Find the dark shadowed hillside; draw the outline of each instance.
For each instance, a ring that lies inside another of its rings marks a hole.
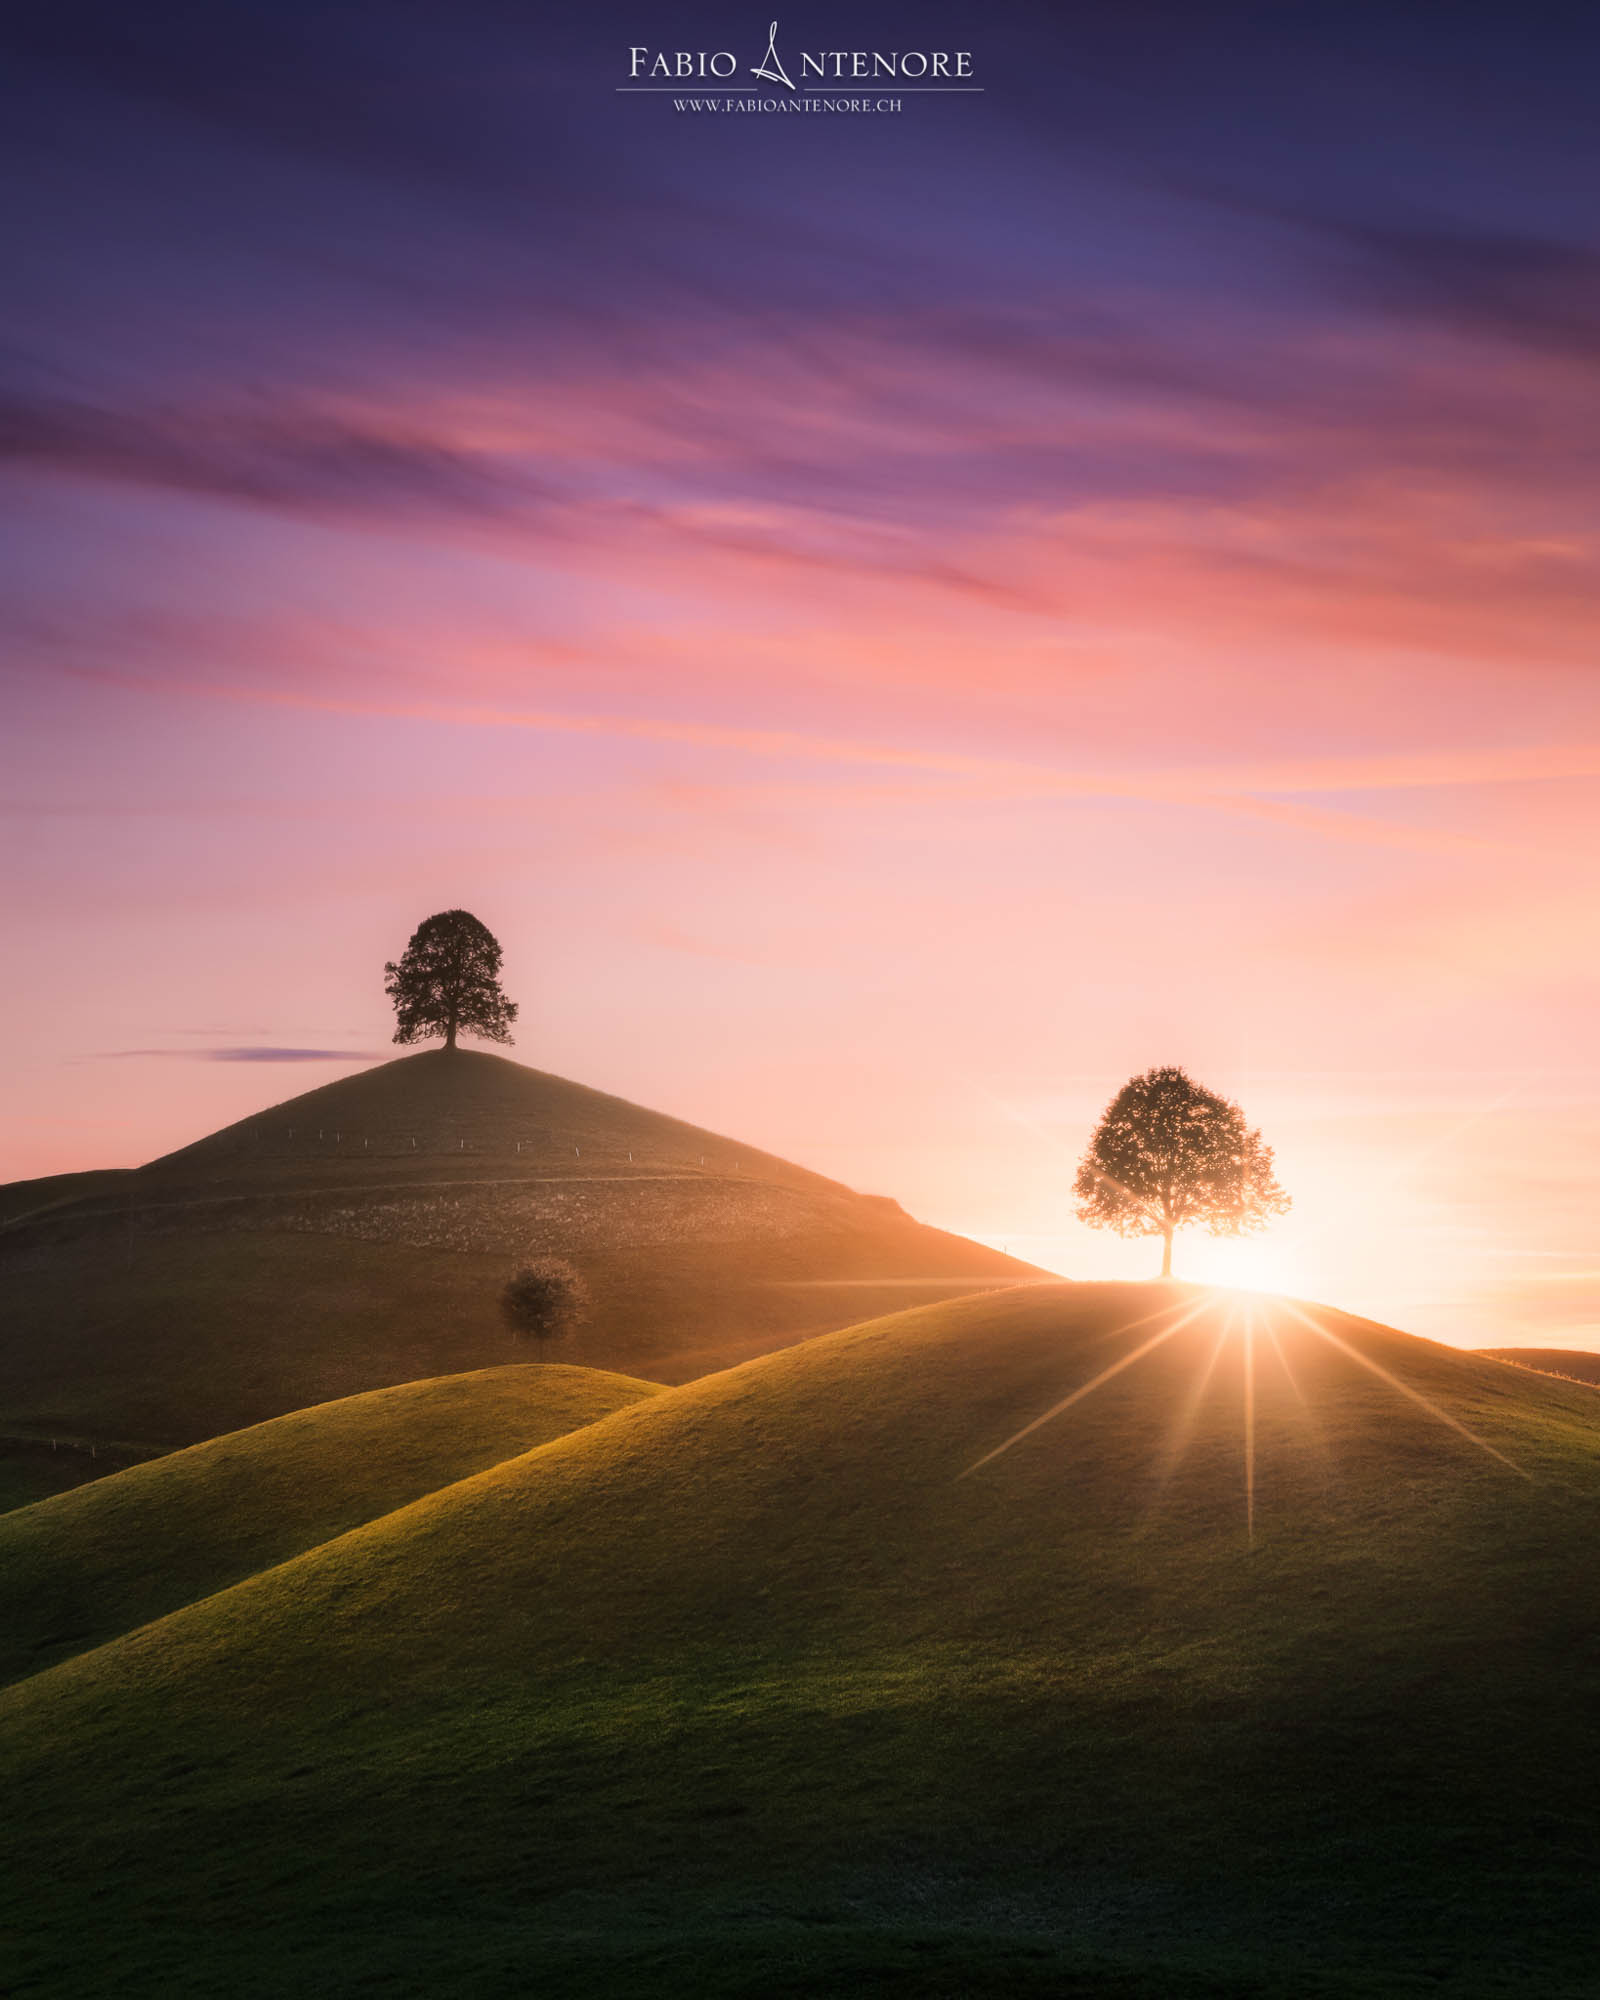
[[[492,1055],[437,1051],[397,1061],[307,1093],[134,1172],[29,1184],[14,1194],[0,1236],[0,1433],[112,1440],[137,1449],[185,1444],[295,1409],[391,1384],[517,1360],[495,1305],[512,1263],[530,1253],[559,1253],[582,1269],[594,1298],[593,1318],[560,1353],[567,1362],[679,1381],[883,1310],[1036,1275],[1000,1252],[917,1224],[892,1201],[864,1195],[736,1142]]]

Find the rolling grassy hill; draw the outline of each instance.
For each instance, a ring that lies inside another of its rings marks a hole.
[[[0,1185],[0,1226],[41,1220],[51,1213],[92,1197],[102,1197],[122,1190],[129,1177],[127,1170],[92,1170],[84,1172],[58,1175]]]
[[[561,1253],[585,1271],[595,1301],[591,1321],[563,1351],[568,1362],[677,1381],[884,1310],[1037,1275],[1013,1258],[915,1223],[890,1200],[864,1196],[780,1160],[617,1099],[484,1053],[435,1051],[393,1062],[305,1094],[134,1172],[31,1183],[6,1193],[0,1236],[0,1434],[23,1439],[60,1435],[154,1450],[187,1444],[297,1409],[381,1386],[501,1364],[515,1356],[497,1314],[497,1295],[513,1262],[529,1252]]]
[[[1518,1366],[1565,1377],[1572,1380],[1600,1384],[1600,1353],[1574,1349],[1491,1348],[1476,1351]]]
[[[1600,1625],[1592,1568],[1600,1517],[1600,1416],[1591,1390],[1316,1309],[1161,1286],[1036,1286],[925,1308],[836,1333],[648,1399],[434,1494],[0,1694],[0,1760],[12,1805],[0,1894],[17,1929],[19,1994],[505,1993],[571,1996],[892,1995],[1567,1996],[1592,1993]]]
[[[37,1670],[198,1600],[434,1491],[652,1394],[657,1387],[630,1378],[562,1365],[527,1364],[402,1385],[305,1410],[136,1466],[0,1518],[0,1685]]]

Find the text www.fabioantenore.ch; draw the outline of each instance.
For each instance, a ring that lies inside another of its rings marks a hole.
[[[813,113],[830,114],[888,114],[902,111],[902,99],[890,97],[841,98],[800,96],[791,99],[718,97],[673,99],[675,111],[688,113],[709,112],[726,114]]]

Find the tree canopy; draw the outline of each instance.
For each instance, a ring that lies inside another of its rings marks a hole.
[[[581,1274],[563,1259],[539,1256],[515,1272],[501,1293],[501,1312],[507,1324],[519,1339],[532,1339],[542,1352],[545,1342],[568,1335],[587,1316],[589,1292]]]
[[[1080,1220],[1128,1236],[1160,1235],[1164,1241],[1162,1276],[1171,1276],[1173,1233],[1186,1225],[1203,1225],[1215,1236],[1235,1236],[1258,1229],[1290,1207],[1290,1200],[1274,1178],[1272,1149],[1246,1123],[1239,1106],[1202,1087],[1178,1067],[1157,1067],[1128,1081],[1111,1101],[1091,1138],[1074,1182]]]
[[[461,909],[433,914],[417,927],[400,961],[385,964],[385,989],[395,1006],[397,1021],[394,1042],[407,1044],[443,1035],[448,1049],[454,1049],[461,1031],[499,1044],[511,1044],[510,1024],[517,1020],[518,1006],[504,995],[498,979],[503,953],[495,937],[476,917]]]

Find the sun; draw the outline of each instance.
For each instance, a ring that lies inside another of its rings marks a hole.
[[[1250,1238],[1214,1238],[1197,1235],[1186,1241],[1180,1237],[1175,1262],[1177,1275],[1193,1282],[1235,1290],[1297,1294],[1304,1291],[1303,1276],[1291,1252],[1281,1245]]]

